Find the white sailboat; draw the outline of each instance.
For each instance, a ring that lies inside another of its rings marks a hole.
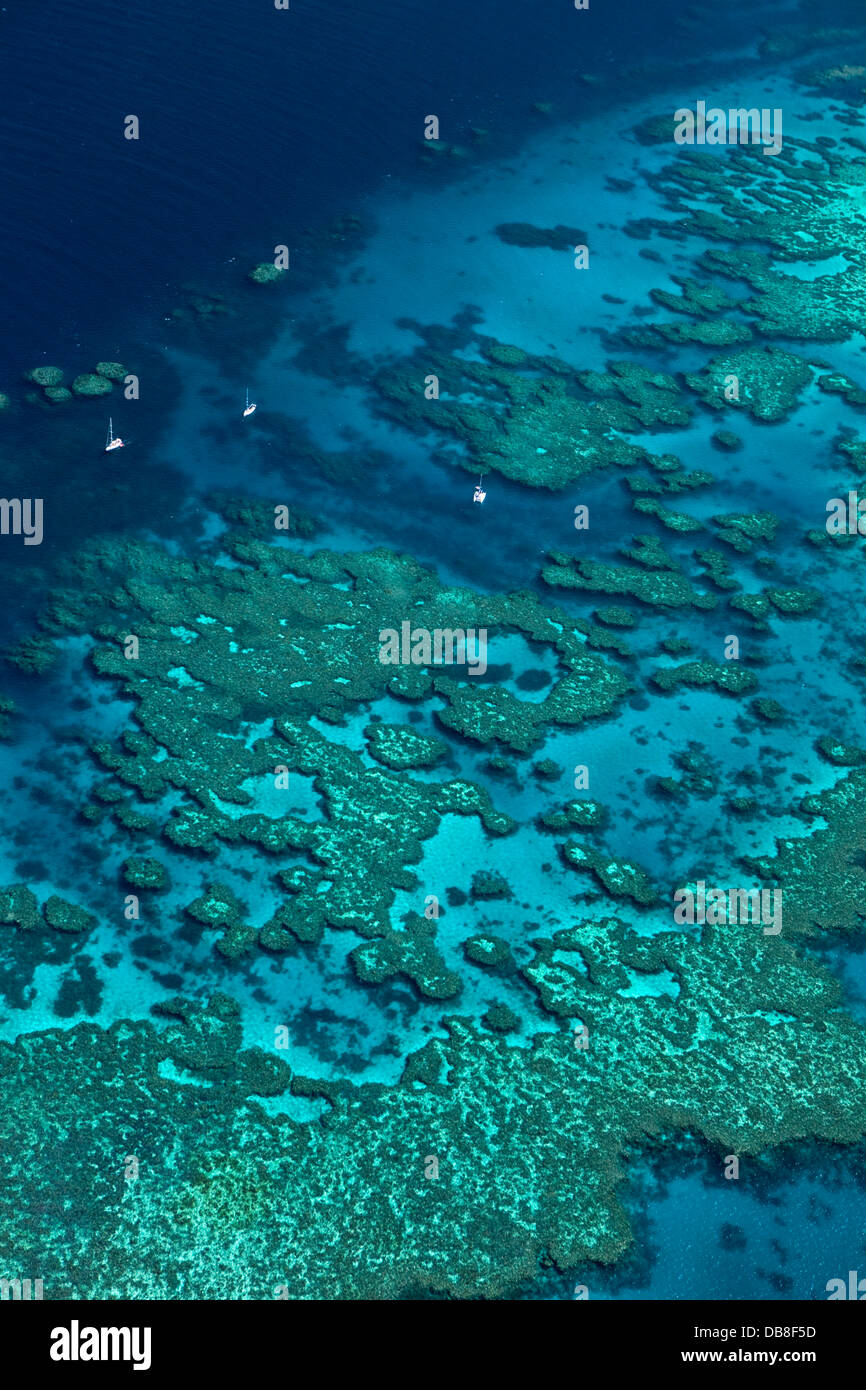
[[[246,407],[244,410],[243,415],[244,419],[254,413],[257,407],[255,403],[250,404],[249,397],[249,392],[247,387],[246,396]]]
[[[109,423],[109,427],[105,452],[108,452],[118,448],[125,447],[122,438],[113,436],[113,424],[110,417]]]
[[[473,502],[483,504],[486,497],[486,490],[483,489],[483,474],[479,479],[479,483],[475,490],[473,498]]]

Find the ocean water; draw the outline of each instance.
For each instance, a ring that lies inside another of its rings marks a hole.
[[[815,1299],[865,1257],[864,835],[860,793],[859,537],[837,544],[825,532],[826,503],[863,483],[866,342],[854,324],[831,336],[803,318],[772,333],[755,305],[754,255],[826,306],[862,301],[863,252],[851,224],[866,182],[862,16],[852,4],[704,7],[493,3],[183,4],[46,4],[0,11],[5,332],[0,339],[0,443],[4,497],[43,499],[42,543],[0,535],[2,696],[15,703],[0,749],[4,806],[0,886],[27,885],[42,915],[17,926],[5,895],[0,932],[0,1074],[21,1121],[1,1185],[0,1266],[44,1276],[57,1297],[142,1296],[261,1299],[285,1279],[292,1297],[572,1299],[577,1284],[599,1299]],[[486,670],[406,691],[353,636],[403,622],[484,629]],[[696,101],[783,111],[784,160],[740,148],[687,149],[646,129]],[[672,893],[694,882],[780,886],[787,915],[780,943],[731,923],[726,936],[673,920]],[[764,412],[702,402],[694,379],[743,343],[634,338],[638,328],[689,324],[744,327],[749,348],[786,352],[785,365],[743,364],[743,390]],[[641,461],[579,470],[586,431],[554,396],[606,406],[618,390],[648,415],[611,420],[607,438],[644,449]],[[25,373],[56,365],[67,384],[102,363],[121,363],[138,390],[52,402]],[[653,677],[688,660],[752,673],[745,694],[694,681],[665,692]],[[555,556],[628,574],[638,593],[546,583]],[[370,730],[381,724],[435,741],[436,755],[386,771]],[[47,1143],[81,1204],[69,1213],[28,1176],[27,1156]],[[214,884],[233,893],[247,946],[234,953],[199,904]],[[655,418],[628,371],[661,374],[686,419]],[[802,614],[769,603],[754,621],[729,596],[814,590]],[[278,1156],[306,1147],[322,1168],[283,1192],[274,1176]],[[685,281],[730,298],[720,313],[671,309]],[[669,603],[649,581],[674,572],[716,604]],[[159,860],[168,886],[137,890],[122,867],[133,857]],[[333,1203],[354,1214],[340,1253],[318,1245]],[[574,718],[545,705],[572,667],[582,674]],[[752,545],[713,519],[728,514],[776,520]],[[91,914],[82,930],[59,929],[46,905],[57,896]],[[603,821],[544,823],[574,800],[601,804]],[[206,1245],[212,1231],[229,1232],[232,1272],[215,1273]],[[687,531],[632,506],[644,494],[695,522]],[[709,196],[677,186],[672,168],[715,172]],[[365,1228],[365,1192],[393,1193],[388,1217]],[[732,588],[712,584],[695,551],[723,555]],[[291,265],[275,284],[250,280],[284,245]],[[652,893],[616,891],[622,864],[640,866]],[[588,1077],[577,1074],[573,1032],[589,1018]],[[665,547],[667,570],[634,557],[637,536]],[[466,943],[494,937],[504,962],[481,965]],[[573,840],[593,853],[596,872],[579,872],[562,851]],[[112,1089],[81,1059],[88,1047],[119,1075]],[[516,464],[502,422],[532,429]],[[108,1257],[96,1196],[118,1217]],[[59,1097],[54,1071],[81,1103],[74,1122]],[[429,372],[441,376],[440,417],[423,392]],[[664,480],[701,471],[702,486],[664,491]],[[443,1169],[441,1204],[425,1167],[430,1152]],[[757,232],[746,216],[770,208],[777,221]],[[442,788],[476,787],[468,811]],[[109,415],[124,450],[102,452]],[[292,514],[289,534],[273,530],[275,505]],[[439,1057],[442,1075],[422,1074],[418,1055]],[[202,1131],[213,1168],[194,1169]],[[589,246],[589,269],[575,269],[575,242]],[[142,659],[121,660],[131,631]],[[279,949],[267,931],[287,913]]]

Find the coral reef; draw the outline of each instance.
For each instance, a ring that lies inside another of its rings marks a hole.
[[[86,373],[78,376],[72,381],[72,391],[77,395],[87,397],[95,397],[109,394],[113,389],[111,381],[101,375],[93,373]]]

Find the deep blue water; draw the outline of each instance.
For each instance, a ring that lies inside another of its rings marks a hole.
[[[48,0],[37,7],[13,2],[0,10],[0,63],[4,116],[0,140],[4,195],[0,212],[0,254],[4,268],[4,323],[0,370],[92,340],[117,343],[136,328],[149,332],[161,320],[171,288],[193,277],[218,286],[225,261],[234,255],[263,259],[274,241],[291,241],[301,228],[351,210],[388,176],[413,178],[425,114],[438,112],[448,139],[458,140],[470,126],[487,127],[504,147],[524,137],[533,101],[568,102],[576,115],[593,107],[598,97],[576,81],[581,72],[607,78],[606,97],[629,97],[640,85],[646,58],[673,65],[691,58],[705,64],[719,49],[716,16],[693,14],[689,29],[677,29],[682,7],[673,0],[648,5],[598,5],[578,15],[562,0],[529,4],[443,0],[432,9],[421,1],[292,0],[291,10],[276,12],[268,2],[180,4],[157,0],[125,7],[98,0],[84,7]],[[765,13],[754,6],[734,6],[725,10],[739,47],[765,31]],[[125,141],[122,122],[129,113],[141,118],[141,140]]]
[[[210,3],[185,7],[161,2],[125,7],[98,2],[83,8],[50,0],[37,11],[13,3],[2,10],[0,79],[4,89],[2,255],[9,274],[7,305],[16,334],[3,336],[3,366],[101,334],[118,335],[160,319],[168,287],[194,275],[217,282],[226,258],[241,251],[261,257],[269,246],[333,211],[343,213],[387,174],[410,172],[423,117],[438,101],[458,129],[469,122],[519,129],[526,101],[541,86],[561,87],[581,55],[574,51],[572,22],[565,6],[464,5],[454,0],[435,6],[391,0],[374,5],[296,0],[287,13],[266,4]],[[581,30],[600,60],[611,22],[600,9]],[[141,118],[141,139],[123,139],[123,118],[132,112]],[[561,59],[571,33],[568,63]],[[559,52],[554,74],[548,63]]]

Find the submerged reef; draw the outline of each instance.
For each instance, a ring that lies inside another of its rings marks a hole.
[[[744,931],[705,930],[700,943],[669,932],[649,942],[611,921],[564,930],[542,945],[524,974],[552,1015],[587,1028],[590,1046],[578,1048],[569,1032],[538,1035],[526,1049],[486,1036],[458,1018],[409,1060],[397,1086],[366,1085],[345,1094],[322,1082],[329,1109],[320,1123],[304,1124],[262,1110],[255,1097],[318,1090],[273,1056],[240,1048],[238,1020],[226,1003],[184,1009],[173,1028],[159,1034],[149,1022],[54,1030],[0,1049],[0,1098],[14,1109],[22,1141],[0,1152],[2,1191],[17,1191],[26,1170],[31,1203],[40,1203],[51,1239],[35,1234],[22,1203],[3,1216],[21,1259],[37,1258],[54,1296],[222,1297],[227,1290],[223,1250],[230,1246],[233,1297],[269,1297],[282,1285],[291,1297],[347,1298],[396,1296],[417,1284],[459,1296],[497,1296],[531,1274],[545,1249],[562,1269],[586,1259],[613,1261],[628,1243],[628,1224],[614,1194],[622,1173],[620,1153],[629,1140],[681,1127],[701,1134],[722,1153],[741,1154],[812,1134],[844,1142],[861,1133],[860,1098],[866,1074],[864,1032],[837,1010],[838,988],[829,972],[800,960],[789,945]],[[668,970],[678,985],[675,995],[628,994],[630,978]],[[123,1153],[139,1156],[140,1177],[125,1185]],[[27,1134],[40,1133],[43,1163],[31,1165]]]
[[[410,770],[434,766],[447,750],[442,742],[403,726],[372,722],[366,729],[370,752],[385,768],[371,770],[351,748],[334,743],[307,723],[311,714],[338,723],[344,710],[391,692],[410,704],[435,694],[444,702],[435,719],[470,740],[527,749],[552,722],[575,726],[610,712],[629,687],[627,677],[587,648],[580,627],[530,594],[498,597],[444,589],[414,560],[378,551],[366,555],[320,552],[312,557],[266,544],[248,531],[229,532],[228,551],[244,568],[193,564],[143,544],[105,540],[79,558],[89,583],[59,596],[42,619],[53,635],[92,629],[101,635],[89,658],[98,674],[116,680],[136,705],[135,724],[119,741],[96,740],[91,755],[123,790],[154,804],[173,789],[185,792],[184,802],[161,817],[162,837],[171,846],[213,856],[219,844],[257,846],[273,857],[287,896],[278,916],[257,932],[240,922],[235,904],[221,898],[220,916],[204,919],[225,929],[219,949],[234,956],[259,944],[270,950],[319,939],[326,925],[351,927],[365,937],[389,932],[388,912],[396,890],[416,882],[409,869],[445,814],[478,815],[490,835],[509,834],[515,824],[493,807],[485,790],[464,780],[414,781]],[[435,667],[382,663],[379,632],[398,629],[407,613],[437,629],[471,625],[488,630],[495,651],[496,631],[518,631],[556,652],[564,672],[542,701],[523,700],[499,686],[476,684],[468,674],[435,675]],[[324,813],[313,821],[279,811],[279,798],[296,776],[314,779]],[[227,729],[260,726],[261,736],[248,741],[224,736]],[[137,655],[127,658],[127,634],[137,634]]]
[[[285,270],[278,267],[273,262],[263,262],[256,265],[249,273],[248,278],[254,283],[263,285],[272,283],[279,280],[286,274]]]
[[[445,355],[434,348],[419,349],[413,362],[382,370],[376,378],[379,410],[411,428],[427,431],[432,427],[452,433],[466,445],[470,471],[497,472],[532,487],[560,488],[597,468],[612,466],[630,467],[650,460],[649,452],[624,436],[657,427],[683,427],[691,423],[691,411],[673,378],[631,362],[613,362],[608,373],[574,372],[565,362],[515,353],[489,339],[479,341],[493,365]],[[444,394],[437,399],[425,399],[423,379],[435,374]]]
[[[662,889],[640,865],[571,835],[611,833],[606,808],[592,799],[556,800],[541,824],[576,892],[562,929],[535,928],[529,952],[480,914],[512,912],[520,892],[499,869],[466,865],[444,908],[428,897],[418,866],[445,817],[470,817],[491,845],[517,829],[481,786],[442,768],[456,746],[528,749],[545,731],[613,717],[631,685],[612,657],[586,649],[593,626],[527,593],[504,597],[445,587],[416,561],[387,552],[306,554],[266,541],[267,510],[232,508],[229,528],[210,557],[188,562],[148,542],[98,540],[75,559],[80,582],[57,591],[39,620],[46,639],[89,634],[92,672],[134,705],[120,736],[93,742],[91,807],[122,845],[121,883],[145,890],[158,912],[177,863],[205,864],[205,891],[184,902],[184,929],[214,942],[225,967],[225,992],[161,1003],[151,1019],[46,1030],[0,1046],[0,1105],[15,1115],[16,1143],[0,1145],[0,1208],[19,1261],[37,1260],[51,1297],[400,1297],[419,1287],[458,1297],[498,1297],[534,1274],[543,1255],[565,1270],[583,1260],[616,1261],[631,1239],[617,1193],[629,1144],[686,1130],[722,1153],[748,1154],[811,1135],[848,1143],[861,1135],[866,1033],[841,1011],[835,977],[797,950],[797,940],[866,916],[866,872],[858,864],[865,771],[854,765],[831,791],[804,799],[798,813],[826,824],[751,868],[785,888],[786,937],[769,937],[749,926],[642,934],[601,910],[657,913]],[[347,934],[351,972],[372,998],[401,988],[427,1009],[440,1005],[437,1034],[408,1052],[391,1085],[300,1074],[280,1052],[245,1046],[231,979],[256,956],[289,962],[325,948],[325,934]],[[522,700],[459,669],[382,663],[379,633],[412,624],[487,627],[494,661],[497,635],[521,634],[553,655],[559,671],[543,700]],[[664,607],[701,598],[657,541],[633,544],[624,589],[616,567],[601,567],[605,585]],[[89,925],[88,910],[51,898],[40,914],[35,896],[23,884],[3,891],[1,917],[25,933],[44,922],[73,934]],[[252,899],[225,871],[238,848],[254,851],[279,905],[260,927]],[[751,672],[702,660],[655,673],[671,683],[750,682]],[[711,795],[704,750],[696,744],[675,758],[686,794]],[[398,707],[431,713],[442,738],[396,719]],[[472,984],[494,987],[474,1017],[459,1012]],[[822,746],[831,763],[851,766],[851,750],[829,737]],[[599,581],[563,556],[550,570]],[[546,758],[532,768],[552,788],[558,765]],[[305,812],[289,800],[294,785],[313,791]],[[393,917],[397,896],[409,893],[418,909]],[[597,616],[621,626],[630,610],[612,607]],[[386,720],[365,712],[378,699],[390,701]],[[124,1178],[125,1154],[137,1157],[136,1181]],[[357,710],[357,746],[343,741]],[[298,1104],[316,1107],[315,1119],[298,1118]],[[527,1006],[549,1022],[533,1030]],[[461,904],[472,913],[453,933]]]
[[[682,245],[696,240],[704,249],[693,254],[691,272],[670,275],[680,293],[656,286],[649,291],[650,302],[671,317],[620,330],[609,342],[658,353],[684,344],[709,350],[703,364],[676,375],[636,361],[609,360],[604,371],[587,371],[552,356],[533,355],[516,344],[499,343],[461,321],[448,329],[411,323],[423,342],[414,354],[381,369],[374,379],[375,405],[383,413],[418,431],[436,430],[459,441],[467,470],[498,473],[531,488],[561,489],[595,469],[654,463],[646,432],[686,430],[700,412],[744,414],[767,424],[788,419],[813,384],[863,409],[864,388],[805,349],[803,354],[775,344],[773,338],[808,344],[843,341],[860,330],[866,275],[866,259],[860,234],[866,174],[862,142],[849,137],[845,153],[832,138],[811,141],[786,135],[783,147],[769,160],[758,146],[743,145],[731,159],[679,147],[675,158],[645,177],[673,220],[646,218],[626,223],[624,231],[643,241],[657,235]],[[509,244],[568,257],[587,237],[578,228],[502,223],[490,233]],[[649,118],[633,131],[640,144],[673,144],[671,113]],[[712,437],[720,451],[740,448],[739,436],[723,425]],[[640,252],[648,259],[665,259],[648,246]],[[825,70],[858,77],[856,67]],[[615,180],[612,186],[625,193],[631,185]],[[797,274],[804,263],[813,273]]]
[[[111,381],[97,373],[87,373],[77,376],[72,383],[72,390],[76,395],[90,397],[102,396],[111,393],[113,389]]]
[[[459,993],[462,984],[459,976],[448,970],[435,945],[436,923],[412,913],[401,931],[391,931],[384,937],[357,947],[350,956],[359,979],[369,984],[379,984],[397,974],[403,974],[412,980],[422,994],[431,999],[448,999]]]
[[[61,368],[46,366],[33,369],[25,374],[25,379],[43,387],[58,387],[62,381],[64,373]]]
[[[63,384],[65,374],[64,369],[56,366],[40,366],[24,372],[21,378],[26,382],[42,388],[41,394],[29,391],[25,397],[27,403],[36,404],[46,400],[55,404],[68,402],[78,397],[84,398],[104,396],[112,392],[114,383],[123,383],[128,374],[125,366],[119,362],[99,361],[93,372],[84,372],[75,376],[70,387]],[[9,403],[9,398],[4,396],[0,398],[0,411]]]
[[[583,590],[596,593],[629,595],[648,605],[665,608],[691,606],[701,609],[712,609],[717,601],[714,595],[696,591],[675,561],[669,561],[664,569],[649,572],[639,564],[624,566],[615,566],[589,560],[572,560],[560,554],[552,554],[554,563],[543,568],[541,577],[546,584],[552,587]]]
[[[370,755],[394,771],[433,766],[449,752],[447,745],[438,740],[418,733],[405,725],[387,725],[383,723],[375,723],[368,726],[366,733]]]
[[[17,884],[0,889],[0,922],[13,924],[23,931],[31,931],[44,924],[58,931],[68,933],[84,933],[96,924],[96,917],[85,909],[69,902],[55,893],[45,900],[40,914],[36,897],[26,885]]]

